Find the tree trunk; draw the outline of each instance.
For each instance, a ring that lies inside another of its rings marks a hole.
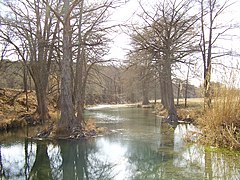
[[[31,70],[31,75],[34,81],[36,93],[37,101],[37,108],[36,112],[39,116],[39,119],[41,123],[43,123],[50,118],[48,109],[47,94],[46,89],[47,91],[48,79],[48,71],[42,70],[39,71],[40,64],[38,67],[38,63],[40,62],[30,62],[34,64],[30,64]],[[43,73],[44,72],[46,73]]]
[[[84,105],[85,92],[84,79],[84,74],[83,76],[84,69],[85,53],[85,49],[84,47],[80,48],[82,49],[80,53],[80,58],[78,60],[76,74],[75,85],[76,89],[75,90],[77,113],[77,119],[78,123],[82,125],[82,124],[84,121],[83,115]]]
[[[171,72],[171,66],[170,62],[166,61],[166,62],[163,67],[164,77],[165,90],[166,94],[165,93],[166,99],[167,108],[168,112],[168,117],[166,118],[170,121],[174,122],[178,121],[176,107],[175,109],[174,100],[173,89],[172,85]]]
[[[160,89],[161,99],[161,103],[163,106],[163,107],[167,109],[167,102],[166,97],[167,99],[166,93],[167,93],[166,89],[165,80],[165,75],[163,71],[163,66],[159,61],[158,65],[158,69]]]
[[[84,121],[83,113],[84,109],[85,90],[84,82],[84,72],[85,54],[85,49],[83,46],[80,51],[79,49],[79,54],[80,52],[77,62],[76,72],[75,83],[74,91],[75,97],[75,104],[77,112],[77,119],[78,123],[82,126],[82,125]]]
[[[161,71],[160,73],[161,73],[159,76],[160,86],[161,100],[161,104],[165,107],[163,108],[167,108],[166,95],[165,81],[163,77],[163,73]]]
[[[181,82],[179,80],[178,84],[177,95],[177,106],[179,106],[179,100],[180,96]]]
[[[185,109],[187,106],[187,102],[188,94],[188,90],[189,76],[190,66],[190,62],[189,62],[187,74],[186,84],[185,91]]]
[[[206,73],[204,73],[204,109],[212,107],[211,106],[211,91],[210,87],[211,73],[211,65],[208,69],[207,67]]]
[[[77,116],[76,118],[77,122],[81,127],[83,126],[84,118],[83,114],[84,108],[85,91],[84,78],[84,72],[85,54],[85,48],[82,41],[82,20],[83,8],[84,0],[81,1],[80,10],[79,22],[78,31],[78,51],[77,55],[76,72],[74,87],[74,96],[75,100],[74,101],[77,112]]]
[[[151,102],[149,102],[148,93],[148,88],[147,87],[148,85],[146,81],[148,80],[144,80],[142,83],[142,88],[143,100],[142,105],[147,105]]]
[[[23,67],[24,65],[23,69],[24,67],[23,78],[23,83],[25,95],[25,101],[26,111],[29,111],[28,98],[28,94],[27,79],[28,79],[27,74],[27,68],[26,61],[24,61]]]
[[[148,96],[148,93],[144,93],[143,98],[143,100],[142,105],[146,105],[150,104]]]
[[[60,110],[61,112],[61,116],[58,125],[58,129],[59,133],[70,133],[77,124],[76,123],[76,119],[74,111],[73,96],[71,68],[71,61],[72,63],[71,54],[71,32],[70,19],[70,15],[69,10],[70,4],[69,0],[64,0],[64,9],[63,40],[63,58],[62,58],[60,63],[61,69],[61,96],[60,94],[61,102]]]
[[[41,87],[37,86],[36,89],[37,102],[38,104],[36,112],[38,113],[39,117],[41,123],[43,123],[50,118],[48,108],[47,98],[46,91],[44,87]]]

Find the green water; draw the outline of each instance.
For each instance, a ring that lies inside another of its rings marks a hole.
[[[68,180],[77,179],[81,180],[86,179],[94,180],[103,179],[123,180],[132,179],[139,180],[162,179],[171,180],[216,179],[230,179],[236,180],[240,179],[240,158],[236,155],[231,155],[218,152],[210,152],[203,147],[195,144],[189,145],[184,144],[183,137],[190,131],[197,131],[195,127],[191,125],[179,125],[175,128],[163,123],[159,118],[155,117],[149,109],[145,110],[138,108],[115,107],[101,106],[102,107],[86,111],[86,118],[95,119],[98,125],[107,127],[112,130],[111,134],[104,136],[86,140],[34,141],[24,138],[26,131],[1,135],[0,152],[0,179],[37,179],[41,180],[50,179],[64,179]]]

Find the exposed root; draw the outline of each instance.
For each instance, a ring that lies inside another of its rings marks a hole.
[[[88,121],[84,127],[84,128],[79,127],[75,127],[70,131],[72,132],[67,132],[63,130],[58,129],[57,125],[53,123],[51,124],[47,127],[42,130],[34,137],[32,138],[42,138],[61,139],[81,139],[85,138],[94,137],[98,136],[107,132],[106,128],[98,127],[95,126],[95,123],[91,122],[93,121]]]

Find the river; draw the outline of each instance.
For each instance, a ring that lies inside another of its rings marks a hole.
[[[26,130],[20,132],[12,132],[1,134],[0,153],[0,179],[63,179],[70,180],[77,179],[81,180],[86,179],[95,180],[133,180],[131,179],[139,180],[164,179],[168,180],[219,179],[231,179],[236,180],[240,179],[240,159],[237,154],[209,151],[204,147],[196,144],[186,145],[183,138],[191,131],[198,131],[193,125],[179,125],[175,128],[171,127],[153,114],[151,109],[134,108],[114,106],[97,106],[99,107],[87,110],[85,114],[86,118],[95,120],[97,125],[109,128],[112,132],[110,134],[90,139],[78,140],[38,141],[25,138]]]

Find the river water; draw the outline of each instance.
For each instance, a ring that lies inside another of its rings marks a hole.
[[[86,111],[86,118],[95,120],[98,126],[108,127],[113,132],[104,136],[82,140],[37,141],[24,138],[26,131],[1,134],[0,153],[0,179],[63,179],[70,180],[77,179],[81,180],[86,179],[95,180],[125,180],[130,179],[141,180],[161,179],[172,180],[182,180],[223,179],[236,180],[240,179],[240,158],[235,154],[207,151],[205,147],[196,144],[186,145],[183,139],[187,134],[197,130],[193,125],[179,125],[175,128],[164,123],[152,113],[150,109],[133,108],[114,106],[98,106],[98,108],[93,108]]]

